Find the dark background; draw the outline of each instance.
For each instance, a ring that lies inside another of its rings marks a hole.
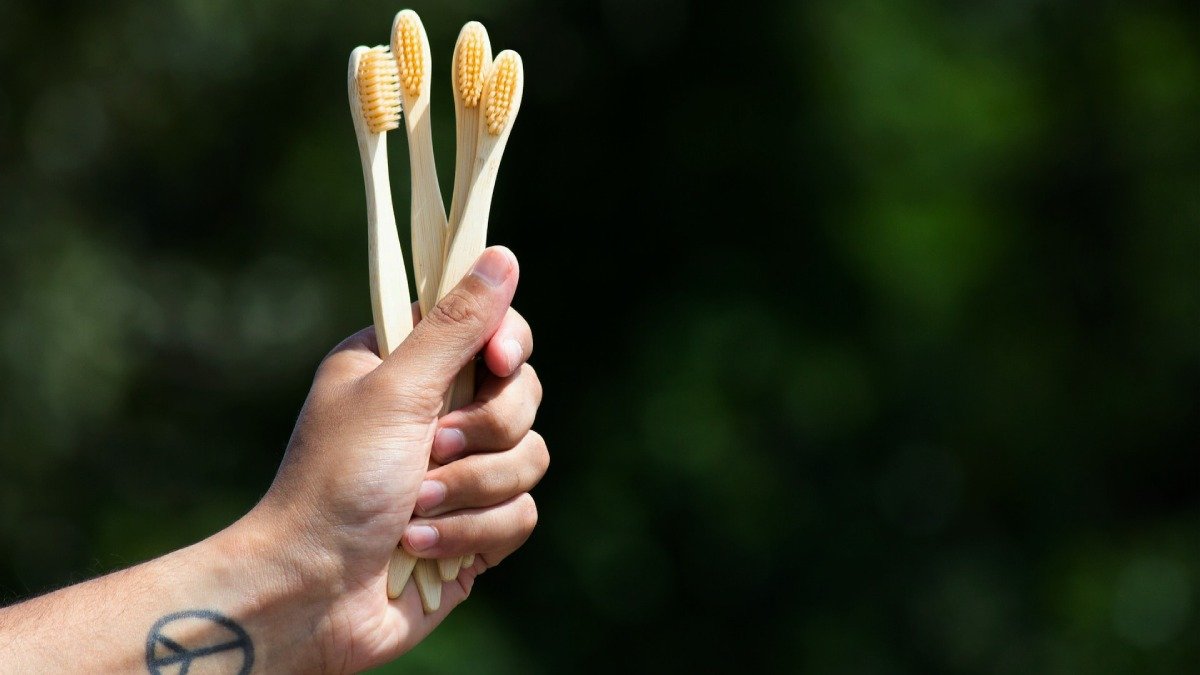
[[[686,0],[442,0],[419,5],[435,51],[434,125],[444,193],[451,191],[454,122],[446,66],[460,25],[482,19],[497,49],[517,48],[526,62],[527,92],[497,187],[490,238],[515,250],[523,270],[516,304],[536,329],[536,365],[548,393],[538,421],[555,458],[538,496],[542,523],[527,547],[481,581],[477,594],[432,638],[388,671],[500,673],[741,670],[818,673],[1182,673],[1200,662],[1200,18],[1195,2],[849,0],[750,2],[712,6]],[[269,484],[318,359],[342,337],[369,323],[362,182],[345,95],[346,58],[355,44],[384,42],[397,3],[257,0],[38,1],[0,3],[0,600],[10,601],[162,553],[208,535],[251,507]],[[393,184],[404,228],[409,181],[403,137],[393,135]]]

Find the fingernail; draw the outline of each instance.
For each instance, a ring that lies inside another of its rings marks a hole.
[[[405,535],[409,545],[413,550],[420,551],[426,550],[433,546],[437,543],[439,536],[438,532],[434,527],[426,525],[417,525],[407,528]]]
[[[456,428],[443,428],[436,433],[432,450],[433,457],[444,463],[456,459],[466,452],[466,441],[464,433]]]
[[[444,501],[446,495],[447,489],[445,484],[439,481],[429,480],[424,480],[420,486],[416,503],[416,507],[419,512],[425,513],[439,505]]]
[[[492,287],[500,286],[509,275],[512,267],[511,253],[502,248],[490,248],[483,253],[472,268],[471,274],[477,277]]]
[[[523,349],[520,343],[515,339],[509,338],[504,342],[503,349],[510,372],[515,372],[520,366],[523,354]]]

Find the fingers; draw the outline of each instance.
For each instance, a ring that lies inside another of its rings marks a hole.
[[[481,553],[489,566],[494,566],[518,548],[528,539],[537,523],[537,509],[533,498],[526,492],[496,506],[479,509],[462,510],[438,517],[415,519],[406,528],[402,541],[404,548],[414,555],[423,558],[440,558]]]
[[[317,379],[331,378],[341,382],[360,377],[374,370],[382,361],[378,355],[378,349],[374,327],[367,327],[346,338],[329,352],[319,365],[316,376]]]
[[[505,452],[473,455],[430,471],[420,488],[416,504],[416,516],[431,517],[462,509],[486,507],[501,503],[531,490],[545,474],[549,466],[550,458],[547,446],[540,434],[530,431],[515,447]]]
[[[467,454],[498,451],[510,448],[523,439],[532,427],[543,393],[541,382],[531,365],[525,364],[508,378],[488,378],[482,383],[474,403],[441,418],[432,449],[432,457],[437,463],[446,464]]]
[[[483,253],[463,281],[446,295],[414,329],[412,334],[388,357],[382,370],[402,379],[407,394],[436,409],[458,371],[481,350],[500,325],[510,305],[518,280],[518,264],[512,253],[504,247],[491,247]]]
[[[528,323],[517,311],[510,308],[497,331],[484,347],[483,356],[489,371],[500,377],[506,377],[516,372],[519,367],[529,359],[533,349],[532,333]]]

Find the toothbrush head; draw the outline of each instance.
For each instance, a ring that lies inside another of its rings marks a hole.
[[[482,105],[487,132],[494,136],[498,136],[511,126],[519,108],[523,92],[524,77],[521,57],[515,51],[506,50],[498,54],[489,73],[484,92]]]
[[[387,47],[378,46],[362,51],[356,75],[359,100],[367,127],[371,133],[379,134],[399,127],[401,112],[401,103],[399,77],[396,61]]]
[[[491,61],[491,48],[487,32],[483,25],[478,22],[472,21],[463,26],[457,41],[454,53],[454,61],[452,73],[455,92],[465,108],[477,108],[481,97],[486,73]]]
[[[427,34],[419,17],[414,11],[405,9],[396,15],[393,25],[391,43],[398,67],[404,92],[411,97],[417,97],[425,90],[430,74],[429,62],[430,60]]]

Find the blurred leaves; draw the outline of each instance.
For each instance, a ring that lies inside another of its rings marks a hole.
[[[497,47],[521,50],[530,76],[526,99],[496,192],[491,239],[517,251],[524,279],[516,302],[538,334],[535,362],[548,394],[537,425],[554,452],[554,468],[537,492],[543,523],[524,551],[480,581],[476,598],[392,671],[485,673],[637,670],[811,672],[1183,672],[1200,659],[1200,454],[1200,17],[1193,3],[774,1],[716,13],[693,1],[584,3],[453,1],[420,7],[435,52],[434,124],[444,192],[451,186],[453,115],[444,62],[463,21],[484,20]],[[14,599],[203,538],[247,509],[268,485],[319,357],[368,320],[361,179],[344,98],[345,57],[354,45],[382,43],[396,5],[380,2],[56,2],[0,4],[0,551],[0,596]],[[406,147],[398,136],[391,146],[395,200],[402,215],[408,194]]]

